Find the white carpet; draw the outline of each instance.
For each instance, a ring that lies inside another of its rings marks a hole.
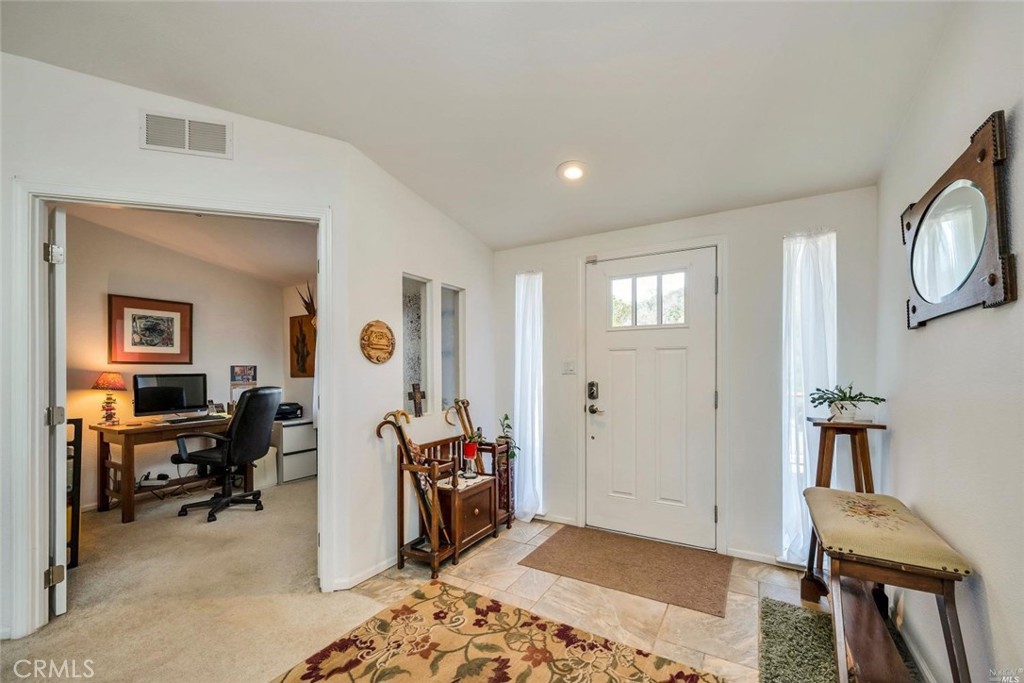
[[[69,572],[69,612],[29,637],[0,644],[0,680],[18,680],[11,670],[18,659],[77,660],[79,668],[89,658],[96,683],[133,683],[183,681],[258,683],[269,680],[383,608],[383,604],[353,592],[319,593],[316,577],[316,481],[308,480],[263,489],[264,510],[256,513],[251,506],[240,506],[218,513],[218,521],[208,524],[203,509],[182,518],[176,514],[180,505],[210,495],[203,491],[188,498],[158,502],[139,497],[136,522],[121,525],[119,511],[83,513],[80,566]]]

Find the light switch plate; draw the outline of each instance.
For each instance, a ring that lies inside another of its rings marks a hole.
[[[576,366],[575,361],[564,361],[562,365],[562,375],[576,375]]]

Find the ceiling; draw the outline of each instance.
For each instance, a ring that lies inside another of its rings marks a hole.
[[[174,96],[349,141],[424,198],[497,249],[873,184],[917,84],[946,29],[951,5],[943,3],[625,3],[69,2],[14,2],[2,2],[2,44],[5,51]],[[590,175],[578,187],[563,184],[554,171],[566,158],[586,161]]]
[[[245,274],[284,287],[315,281],[317,266],[317,225],[307,223],[207,214],[199,214],[127,208],[105,205],[65,204],[68,215],[108,228],[209,263]]]

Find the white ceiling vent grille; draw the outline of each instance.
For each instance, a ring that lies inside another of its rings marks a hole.
[[[230,123],[203,121],[150,112],[142,112],[140,127],[140,148],[222,158],[232,158],[232,129]]]

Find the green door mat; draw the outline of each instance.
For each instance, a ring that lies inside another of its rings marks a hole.
[[[837,679],[831,614],[813,611],[769,598],[762,598],[760,608],[760,683],[836,683]],[[888,620],[887,627],[915,683],[922,683],[923,679],[902,638]]]

